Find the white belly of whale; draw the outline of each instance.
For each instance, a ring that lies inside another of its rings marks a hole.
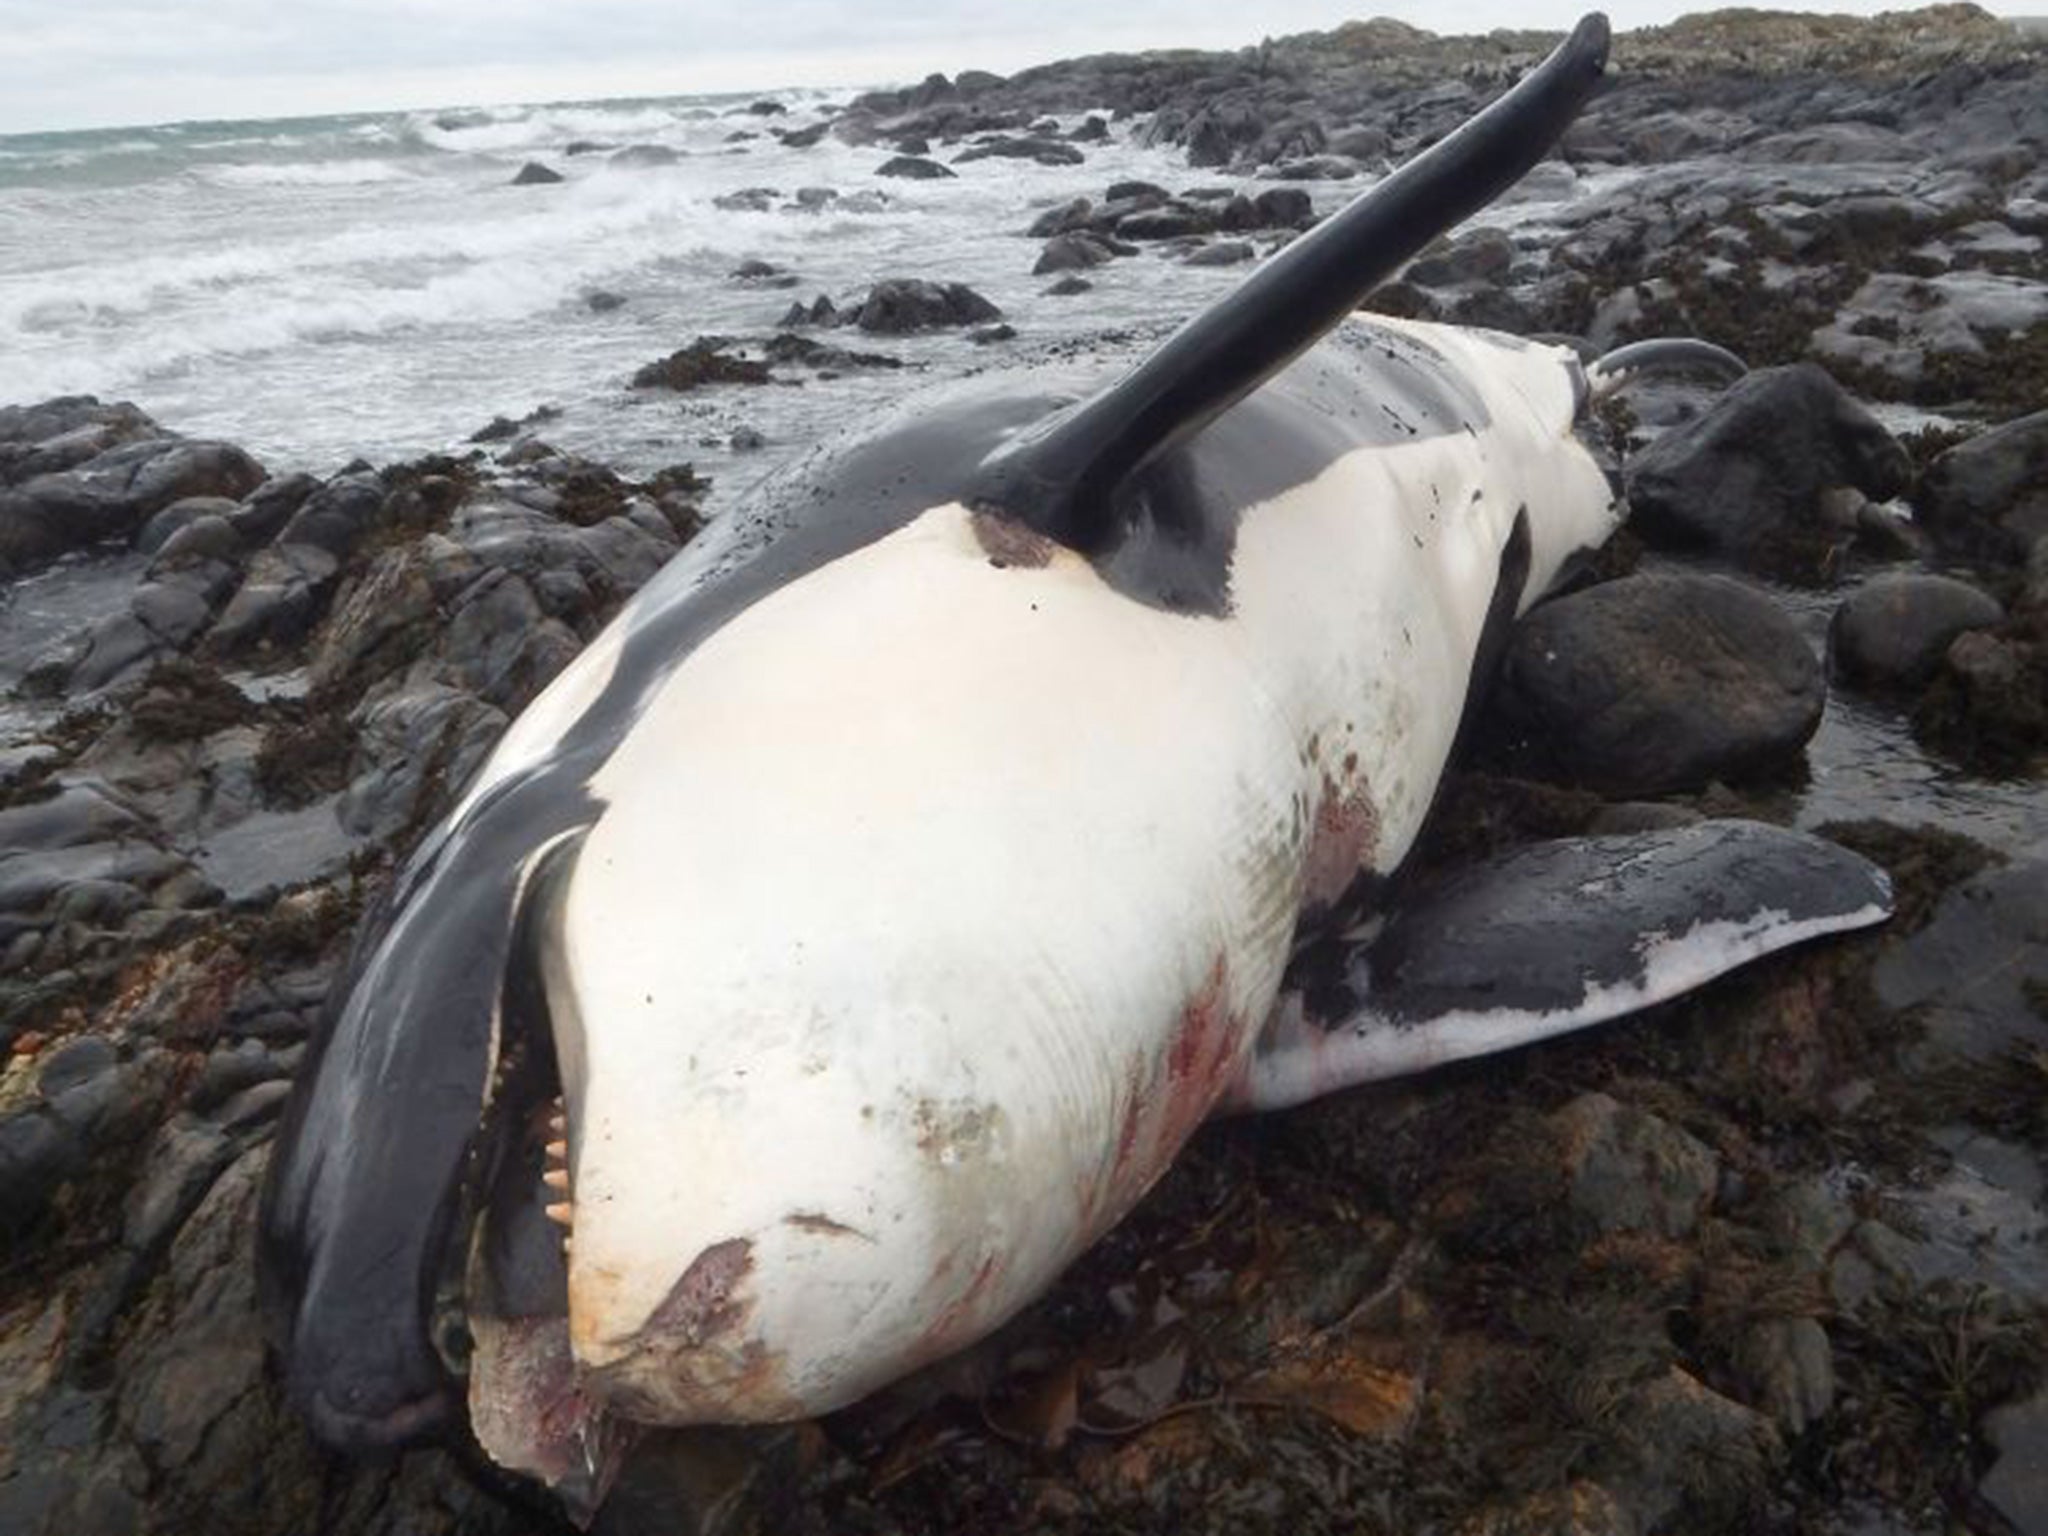
[[[1276,994],[1303,903],[1333,898],[1361,868],[1389,868],[1412,842],[1450,749],[1504,543],[1528,488],[1526,446],[1492,434],[1355,453],[1243,518],[1226,618],[1189,617],[1130,601],[1078,556],[1049,545],[1042,565],[992,562],[967,510],[950,505],[779,590],[718,631],[667,678],[591,788],[610,808],[589,835],[563,897],[553,986],[566,1093],[578,1106],[569,1324],[577,1355],[668,1418],[689,1419],[698,1396],[719,1411],[820,1412],[979,1336],[1025,1303],[1142,1195],[1242,1072]],[[720,1298],[744,1293],[745,1325],[679,1352],[648,1335],[703,1254],[721,1254]],[[1542,455],[1590,483],[1552,489],[1605,509],[1604,486],[1583,453]],[[662,912],[660,940],[619,912]],[[604,1020],[585,1038],[562,1018]]]

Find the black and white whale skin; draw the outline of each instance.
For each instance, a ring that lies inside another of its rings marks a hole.
[[[1556,1033],[1641,1006],[1782,945],[1880,920],[1889,904],[1882,876],[1839,848],[1771,828],[1727,823],[1528,856],[1391,916],[1377,947],[1337,944],[1338,964],[1289,970],[1304,941],[1380,915],[1430,806],[1474,685],[1505,625],[1616,525],[1612,484],[1578,431],[1595,388],[1573,352],[1486,333],[1352,316],[1357,297],[1540,158],[1601,78],[1607,27],[1594,16],[1505,99],[1273,260],[1128,373],[1021,371],[942,389],[814,454],[673,562],[514,724],[460,803],[403,869],[295,1100],[266,1191],[260,1263],[292,1394],[323,1439],[352,1448],[429,1431],[463,1403],[485,1449],[588,1508],[633,1425],[778,1420],[830,1411],[984,1335],[1028,1303],[1147,1191],[1201,1121]]]

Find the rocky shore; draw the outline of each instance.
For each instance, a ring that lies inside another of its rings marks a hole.
[[[1421,857],[1446,865],[1530,838],[1735,813],[1810,824],[1848,752],[1890,759],[1823,829],[1893,872],[1901,911],[1880,933],[1784,958],[1620,1027],[1273,1117],[1212,1126],[1149,1200],[1048,1297],[980,1349],[820,1426],[651,1438],[596,1527],[602,1531],[1319,1531],[1519,1533],[2048,1531],[2048,421],[2048,49],[1969,5],[1856,21],[1720,11],[1618,39],[1615,82],[1533,177],[1582,189],[1553,238],[1482,229],[1441,243],[1373,297],[1372,308],[1610,346],[1650,334],[1703,335],[1757,368],[1728,392],[1658,382],[1609,411],[1635,515],[1595,572],[1525,620]],[[558,1516],[457,1445],[359,1465],[320,1454],[281,1403],[255,1305],[249,1230],[275,1119],[364,913],[512,716],[701,524],[708,487],[685,465],[636,481],[546,445],[547,417],[492,424],[462,453],[329,475],[273,474],[234,444],[188,440],[133,405],[66,398],[0,414],[0,1532],[503,1533],[562,1529]],[[1537,33],[1445,40],[1382,20],[1230,53],[1102,57],[861,97],[829,127],[894,178],[1006,155],[1072,167],[1066,202],[1015,209],[1016,256],[1057,306],[1111,261],[1256,261],[1365,178],[1464,120],[1548,45]],[[869,338],[943,325],[1004,346],[994,306],[958,284],[881,274],[857,304],[799,300],[776,332],[676,340],[636,387],[734,392],[810,372],[895,367]],[[1132,134],[1186,151],[1185,183],[1099,185],[1088,146]]]

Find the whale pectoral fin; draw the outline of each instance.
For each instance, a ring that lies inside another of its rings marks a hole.
[[[1758,823],[1724,820],[1636,834],[1551,840],[1519,848],[1415,892],[1371,941],[1324,952],[1315,963],[1295,967],[1232,1106],[1243,1109],[1281,1108],[1341,1088],[1510,1048],[1608,1020],[1678,995],[1752,960],[1809,939],[1875,924],[1891,914],[1891,883],[1882,871],[1852,852],[1814,836]]]

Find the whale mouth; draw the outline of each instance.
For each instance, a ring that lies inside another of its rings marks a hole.
[[[539,1115],[528,1114],[516,1161],[503,1170],[472,1237],[466,1282],[469,1419],[477,1445],[500,1467],[544,1483],[579,1524],[589,1519],[603,1502],[643,1427],[608,1410],[605,1399],[593,1391],[571,1348],[564,1245],[574,1238],[567,1180],[565,1122],[558,1098]]]
[[[569,1326],[568,1254],[574,1235],[573,1124],[544,977],[544,952],[568,859],[551,857],[526,894],[499,996],[493,1063],[443,1260],[431,1334],[444,1364],[466,1395],[470,1428],[478,1449],[503,1470],[543,1483],[579,1524],[587,1523],[602,1503],[644,1427],[609,1410],[573,1354]]]
[[[573,1197],[568,1174],[568,1125],[560,1096],[550,1093],[551,1063],[546,1069],[516,1068],[527,1079],[494,1104],[496,1155],[467,1236],[459,1293],[459,1358],[450,1362],[465,1374],[469,1422],[476,1444],[498,1467],[544,1484],[580,1524],[602,1504],[644,1426],[611,1411],[573,1354],[569,1326],[566,1246],[573,1241]]]

